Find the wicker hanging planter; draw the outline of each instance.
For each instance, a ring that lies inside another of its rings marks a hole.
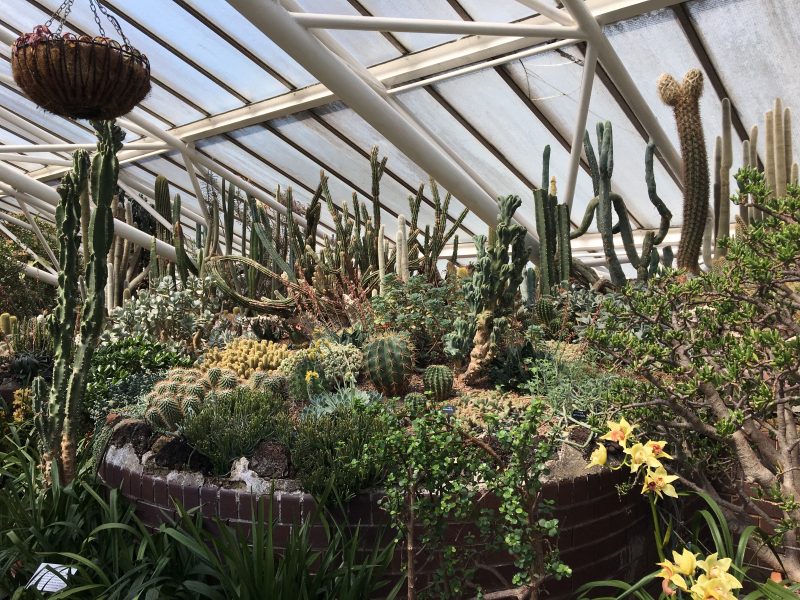
[[[12,47],[12,71],[14,79],[27,96],[41,108],[61,116],[77,119],[111,119],[127,114],[150,92],[150,67],[147,57],[128,44],[125,38],[125,45],[102,35],[97,37],[79,36],[69,33],[51,33],[46,23],[36,27],[33,32],[20,36]]]

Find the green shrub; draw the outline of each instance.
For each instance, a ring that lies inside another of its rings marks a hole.
[[[417,352],[416,359],[419,364],[424,365],[443,361],[450,358],[445,352],[445,336],[454,329],[457,317],[467,313],[466,304],[457,279],[450,276],[437,284],[430,283],[425,276],[414,275],[405,284],[392,277],[386,277],[384,294],[371,299],[375,322],[379,328],[407,332]]]
[[[130,386],[117,387],[132,375],[144,375],[162,372],[174,367],[190,365],[192,361],[190,357],[163,344],[140,336],[134,336],[113,341],[98,348],[93,357],[87,384],[85,404],[88,413],[93,422],[103,419],[114,408],[132,403],[139,397],[131,395],[137,389],[141,389],[143,381],[153,381],[143,393],[148,393],[155,381],[152,377],[141,380],[133,379]]]
[[[343,402],[320,414],[310,411],[300,422],[291,452],[292,462],[297,470],[297,475],[306,491],[319,497],[331,492],[339,499],[346,500],[362,490],[377,485],[384,470],[383,465],[366,459],[368,445],[381,438],[385,429],[379,414],[384,410],[380,403],[364,404],[357,400],[350,402]]]
[[[183,434],[189,444],[210,459],[216,473],[221,475],[228,472],[232,461],[251,452],[259,441],[270,438],[286,438],[289,430],[289,420],[288,411],[282,398],[260,393],[245,387],[239,387],[231,393],[218,396],[215,400],[205,402],[197,412],[187,414],[184,420]]]
[[[56,288],[25,275],[20,263],[29,263],[31,257],[13,242],[0,235],[0,312],[8,312],[15,315],[20,319],[24,317],[33,317],[51,309],[55,304]],[[18,227],[15,233],[26,245],[37,250],[42,257],[46,255],[38,248],[39,242],[32,234]],[[45,225],[40,220],[40,227]],[[48,230],[53,230],[51,225]]]

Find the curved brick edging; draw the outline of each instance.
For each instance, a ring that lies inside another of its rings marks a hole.
[[[587,582],[602,579],[620,579],[633,582],[652,569],[655,561],[647,502],[635,491],[620,499],[615,486],[629,477],[625,472],[606,469],[598,473],[545,483],[544,496],[555,501],[554,514],[559,520],[559,546],[562,560],[573,569],[573,577],[560,581],[549,581],[546,585],[549,600],[566,600],[574,597],[574,590]],[[233,526],[247,527],[251,521],[253,504],[258,501],[264,514],[268,514],[267,496],[209,485],[184,484],[137,472],[102,461],[98,474],[108,487],[119,488],[122,494],[136,504],[136,514],[146,525],[155,528],[176,514],[171,499],[179,501],[186,509],[199,508],[205,517],[217,517]],[[311,517],[317,507],[312,496],[302,493],[275,492],[272,496],[273,538],[276,548],[281,549],[293,527]],[[360,536],[368,542],[376,539],[388,522],[387,516],[378,506],[382,493],[365,494],[353,498],[345,507],[348,523],[360,523]],[[487,553],[483,561],[509,580],[515,571],[511,559],[503,554]],[[323,527],[311,524],[310,541],[317,550],[327,544]],[[453,522],[447,535],[456,541],[475,526],[471,524]],[[496,585],[497,577],[482,569],[476,578],[484,585]],[[393,573],[401,574],[402,551],[397,550],[391,569]],[[484,502],[491,508],[493,499],[488,497]]]

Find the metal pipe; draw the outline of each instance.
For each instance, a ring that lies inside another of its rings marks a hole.
[[[33,218],[21,193],[16,193],[15,198],[18,204],[29,223],[38,240],[44,249],[50,259],[52,267],[57,267],[58,263],[54,253],[44,237],[38,225]]]
[[[64,143],[62,144],[10,145],[4,145],[0,144],[0,150],[7,153],[12,152],[69,152],[80,149],[91,150],[96,150],[97,144],[72,144]],[[159,142],[134,142],[123,146],[128,150],[163,150],[167,148],[166,144]]]
[[[67,159],[40,157],[28,156],[24,155],[5,153],[0,153],[0,160],[8,162],[23,163],[38,164],[64,166],[72,166],[72,161]]]
[[[26,275],[53,286],[58,286],[58,280],[57,276],[22,262],[17,261]]]
[[[47,185],[18,172],[0,162],[0,179],[19,191],[41,199],[54,207],[60,202],[60,197],[57,191]],[[118,219],[114,219],[114,230],[116,234],[138,245],[146,248],[150,246],[150,236]],[[173,262],[178,261],[174,247],[157,239],[156,246],[156,252],[161,256]]]
[[[578,40],[572,39],[567,39],[545,44],[488,61],[478,63],[457,69],[441,74],[389,89],[388,93],[392,95],[405,91],[422,87],[435,83],[470,73],[505,64],[518,60],[550,51],[567,46],[575,44]]]
[[[57,272],[50,266],[48,266],[47,262],[43,259],[33,250],[20,240],[17,236],[1,223],[0,224],[0,233],[5,234],[8,238],[42,265],[49,271],[54,274]]]
[[[6,214],[4,212],[0,212],[0,219],[19,227],[28,231],[32,231],[32,227],[26,222]]]
[[[497,221],[497,204],[493,197],[482,189],[453,160],[446,156],[418,130],[409,126],[399,113],[384,98],[340,60],[307,30],[298,24],[287,11],[274,2],[260,2],[256,0],[227,0],[231,5],[318,79],[413,161],[427,169],[430,174],[480,218],[490,225],[495,225]],[[518,215],[517,220],[530,232],[536,231],[533,223],[523,215]],[[535,238],[530,234],[529,241],[535,245]]]
[[[588,43],[583,69],[577,119],[573,136],[568,171],[568,177],[564,195],[564,199],[571,210],[576,186],[577,177],[582,151],[583,141],[587,120],[598,54],[595,43]],[[543,187],[547,186],[549,182],[542,182]]]
[[[345,15],[321,13],[291,12],[291,17],[304,28],[339,29],[374,31],[454,34],[514,37],[569,38],[586,39],[585,35],[576,27],[537,25],[514,23],[410,18]]]
[[[573,17],[578,26],[588,35],[589,42],[597,47],[599,60],[614,83],[619,89],[647,132],[654,142],[666,166],[676,177],[680,178],[682,167],[681,157],[663,129],[619,57],[604,34],[599,23],[582,0],[561,0]]]

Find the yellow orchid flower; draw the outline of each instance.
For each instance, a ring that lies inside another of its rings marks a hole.
[[[664,449],[666,445],[666,441],[655,441],[651,440],[645,443],[646,447],[650,448],[654,456],[660,459],[672,459],[673,457],[665,452]]]
[[[625,454],[628,454],[631,458],[631,473],[637,472],[644,464],[649,468],[663,467],[661,463],[655,456],[651,447],[646,446],[640,443],[637,443],[632,446],[624,449]]]
[[[662,563],[657,563],[662,569],[657,576],[664,579],[662,586],[663,591],[668,595],[674,595],[675,591],[667,585],[672,582],[678,589],[688,591],[688,587],[684,578],[678,573],[679,567],[670,561],[665,559]]]
[[[662,494],[675,498],[679,497],[672,483],[679,478],[673,475],[669,475],[663,467],[659,467],[653,471],[649,469],[645,478],[641,494],[654,493],[660,498],[663,498]]]
[[[701,574],[694,585],[689,589],[692,600],[737,600],[736,596],[732,593],[731,589],[727,586],[725,581],[720,578],[709,578],[706,574]]]
[[[631,425],[625,418],[621,418],[619,422],[608,421],[609,432],[599,438],[602,440],[608,440],[616,442],[624,447],[627,445],[627,441],[636,425]]]
[[[596,449],[592,453],[590,457],[590,461],[586,468],[590,468],[596,465],[601,466],[605,465],[607,461],[607,451],[606,447],[602,444],[598,444]]]
[[[679,555],[677,551],[672,550],[674,564],[678,573],[689,576],[693,576],[695,572],[697,563],[696,559],[698,554],[693,553],[687,549],[685,547]]]
[[[719,559],[716,552],[706,557],[705,560],[698,561],[697,566],[704,571],[709,578],[716,579],[720,579],[726,584],[729,589],[737,589],[742,587],[738,579],[728,572],[732,563],[732,559],[728,558]]]

